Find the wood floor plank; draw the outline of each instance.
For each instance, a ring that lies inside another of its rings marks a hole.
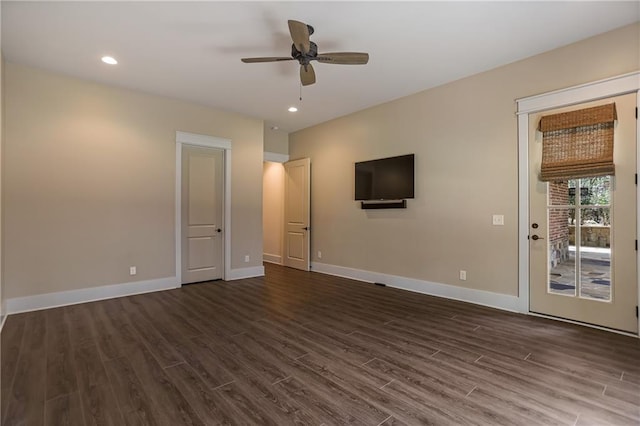
[[[44,408],[46,384],[46,311],[37,311],[26,314],[25,327],[26,333],[21,345],[20,354],[16,367],[16,377],[9,392],[6,412],[4,415],[3,424],[10,425],[16,424],[35,425],[44,424]]]
[[[235,408],[236,412],[240,413],[241,421],[244,424],[274,426],[278,426],[277,421],[268,416],[263,407],[239,389],[237,383],[233,382],[219,388],[220,395],[231,405]]]
[[[550,386],[545,383],[540,381],[535,377],[531,377],[525,374],[519,369],[513,369],[507,366],[498,366],[495,361],[488,359],[481,359],[478,364],[486,366],[491,370],[504,375],[518,381],[527,387],[527,392],[532,392],[537,393],[539,397],[547,398],[552,403],[575,411],[582,415],[594,415],[598,414],[598,418],[605,419],[611,423],[616,424],[616,423],[625,424],[631,419],[635,421],[640,421],[640,412],[634,407],[628,407],[624,401],[614,400],[612,399],[607,401],[606,395],[596,396],[590,393],[578,393],[573,390],[568,390],[561,386]]]
[[[484,356],[476,361],[478,366],[482,366],[486,365],[500,368],[504,371],[509,370],[517,371],[518,375],[552,387],[560,388],[568,390],[577,395],[600,395],[604,390],[604,385],[587,377],[574,375],[552,369],[547,366],[534,363],[528,360],[517,360],[506,356],[502,357],[496,354],[489,356]]]
[[[284,334],[294,341],[302,345],[313,346],[316,350],[328,352],[345,359],[356,364],[361,364],[375,357],[368,349],[343,343],[333,338],[325,333],[328,329],[321,329],[316,327],[314,331],[308,327],[293,323],[289,323],[285,326],[269,321],[265,321],[273,328]]]
[[[100,358],[99,351],[95,343],[91,345],[79,346],[74,348],[73,355],[76,375],[78,379],[80,389],[87,389],[92,386],[108,384],[108,380],[104,366]]]
[[[225,368],[224,364],[220,362],[219,358],[212,352],[210,347],[202,343],[198,343],[191,339],[187,339],[186,341],[175,346],[176,350],[180,353],[187,363],[210,388],[215,388],[219,386],[233,381],[235,378],[231,372]]]
[[[5,326],[1,335],[0,348],[1,371],[0,380],[1,385],[0,388],[0,422],[3,420],[7,412],[9,397],[15,379],[20,352],[22,346],[27,314],[12,315],[7,318]]]
[[[475,402],[480,406],[485,406],[506,414],[509,419],[517,419],[516,422],[523,424],[529,423],[550,426],[554,425],[561,426],[570,426],[574,425],[577,419],[577,414],[575,417],[563,418],[557,417],[546,410],[540,408],[528,401],[510,398],[505,398],[504,392],[495,392],[477,387],[466,397],[470,400]]]
[[[95,344],[96,338],[89,312],[87,308],[87,304],[78,304],[69,306],[64,309],[65,318],[68,326],[70,343],[74,347]]]
[[[255,341],[260,342],[260,344],[269,347],[276,348],[288,358],[294,360],[308,353],[308,348],[304,348],[273,332],[269,328],[266,332],[253,326],[245,335]]]
[[[293,362],[281,353],[276,353],[274,348],[256,340],[246,334],[242,334],[234,337],[235,343],[226,347],[236,356],[243,358],[249,367],[270,383],[274,383],[291,375],[292,367]]]
[[[102,362],[98,348],[96,344],[85,343],[84,345],[80,345],[73,348],[73,355],[78,381],[79,397],[86,424],[91,425],[111,425],[116,426],[123,423],[123,419],[116,398],[112,391],[105,368]]]
[[[80,391],[79,396],[86,425],[115,426],[121,425],[125,422],[117,402],[117,400],[109,384],[101,384],[99,385],[92,385]]]
[[[47,361],[46,376],[46,393],[45,397],[47,400],[55,398],[77,391],[77,383],[75,367],[73,361],[71,343],[69,336],[69,331],[64,312],[65,308],[56,308],[46,311],[46,357]]]
[[[197,415],[185,397],[179,390],[177,386],[168,377],[156,359],[146,347],[140,345],[139,347],[131,351],[128,356],[130,364],[132,368],[146,392],[148,396],[153,402],[154,409],[163,422],[167,422],[174,425],[205,425]]]
[[[556,387],[553,383],[549,383],[542,378],[542,380],[533,379],[536,386],[528,386],[517,373],[521,371],[516,367],[504,370],[491,368],[480,362],[483,358],[477,362],[466,362],[455,358],[447,357],[443,359],[438,359],[440,352],[434,356],[434,362],[448,365],[454,375],[477,381],[482,388],[490,391],[506,401],[510,401],[514,404],[525,404],[535,411],[544,413],[552,417],[569,423],[574,422],[576,417],[580,410],[577,406],[560,402],[555,397]]]
[[[635,425],[640,424],[640,339],[573,325],[331,276],[266,264],[266,276],[228,282],[220,281],[191,285],[178,289],[9,316],[1,335],[2,425],[201,425],[386,425]]]
[[[45,406],[44,424],[48,426],[73,426],[85,424],[83,416],[78,393],[74,391],[74,393],[63,395],[53,399],[46,401]]]
[[[407,424],[392,416],[390,416],[390,417],[380,424],[379,426],[407,426]]]
[[[110,300],[100,302],[87,304],[87,308],[93,320],[93,328],[96,333],[96,340],[103,360],[108,360],[126,356],[129,347],[137,343],[137,336],[131,325],[122,311],[115,311],[109,306]]]
[[[349,424],[354,425],[365,425],[367,424],[352,415],[349,410],[344,408],[341,404],[333,402],[330,398],[328,399],[314,390],[306,386],[300,381],[293,376],[278,383],[276,386],[280,388],[292,399],[313,412],[318,418],[322,419],[322,423],[329,425]]]
[[[623,369],[622,381],[625,381],[640,386],[640,374],[636,373],[630,373],[627,371],[623,371],[630,369],[627,367],[628,368],[623,367],[622,369]],[[635,364],[630,364],[633,365]]]
[[[117,398],[120,410],[125,420],[134,424],[145,424],[152,425],[159,424],[159,416],[155,409],[151,397],[147,394],[147,390],[136,375],[134,369],[125,357],[111,359],[105,362],[106,370],[109,378],[110,384]]]
[[[141,311],[138,303],[134,303],[130,298],[122,298],[119,302],[126,313],[132,327],[137,333],[140,339],[157,360],[162,367],[166,367],[177,364],[185,361],[174,348],[173,346],[154,325]],[[137,347],[134,346],[133,350],[136,351]]]
[[[242,424],[240,420],[241,413],[225,400],[216,389],[211,387],[186,363],[182,363],[168,368],[164,371],[171,377],[174,384],[189,401],[195,411],[205,424],[210,425],[233,425]]]
[[[388,417],[389,413],[379,407],[379,406],[360,396],[363,387],[356,387],[354,383],[347,383],[336,375],[331,373],[329,369],[324,366],[314,365],[320,368],[308,368],[312,365],[310,358],[300,362],[305,366],[300,365],[296,370],[293,377],[296,378],[308,388],[312,389],[315,394],[319,395],[324,399],[333,400],[339,403],[342,409],[364,422],[366,424],[378,424]],[[369,390],[374,390],[373,386],[369,386]]]
[[[290,398],[278,387],[268,384],[256,377],[244,377],[234,382],[243,394],[248,395],[256,400],[266,415],[280,425],[291,424],[299,425],[320,424],[318,419],[313,415],[312,411],[303,406]]]
[[[161,318],[165,317],[174,330],[182,336],[190,338],[199,336],[203,334],[202,330],[193,319],[193,314],[192,310],[187,309],[179,305],[172,304],[168,298],[159,294],[151,293],[149,295],[151,299],[156,305],[162,315],[157,316],[153,319]],[[147,298],[143,297],[141,299],[143,304],[146,304]]]
[[[550,367],[554,369],[564,371],[577,376],[583,376],[587,375],[595,378],[602,376],[602,380],[619,380],[622,376],[623,371],[617,368],[613,368],[605,363],[593,363],[578,357],[568,355],[564,353],[556,351],[552,351],[544,349],[534,349],[530,356],[526,359],[530,362]]]
[[[605,386],[604,395],[624,401],[629,402],[633,406],[640,406],[640,385],[633,384],[628,382],[620,381],[616,383],[610,382]]]

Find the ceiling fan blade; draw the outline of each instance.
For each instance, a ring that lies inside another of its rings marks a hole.
[[[266,62],[270,62],[285,61],[292,60],[295,58],[289,57],[257,57],[255,58],[242,58],[241,61],[245,63],[255,63]]]
[[[313,84],[316,82],[316,78],[314,70],[311,64],[306,64],[308,65],[301,65],[300,68],[300,77],[302,85],[305,86]]]
[[[291,37],[295,46],[301,53],[305,54],[310,51],[309,29],[307,24],[298,21],[292,20],[288,20],[288,24]]]
[[[317,60],[322,63],[343,64],[352,65],[367,64],[369,59],[368,53],[350,52],[335,52],[333,53],[322,53],[317,55]]]

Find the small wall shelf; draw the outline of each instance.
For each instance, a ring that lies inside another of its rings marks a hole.
[[[383,201],[377,202],[367,202],[361,201],[361,209],[386,209],[403,208],[407,208],[407,204],[406,200],[396,200],[398,201],[384,202]]]

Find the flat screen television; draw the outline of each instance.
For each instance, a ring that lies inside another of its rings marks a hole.
[[[414,199],[414,154],[400,156],[373,160],[355,163],[355,200],[391,200]]]

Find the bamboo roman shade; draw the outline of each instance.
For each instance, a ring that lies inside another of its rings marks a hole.
[[[583,177],[614,175],[615,170],[613,160],[614,121],[617,120],[615,103],[546,116],[540,120],[539,129],[543,134],[542,162],[540,180],[545,181],[559,181]]]

